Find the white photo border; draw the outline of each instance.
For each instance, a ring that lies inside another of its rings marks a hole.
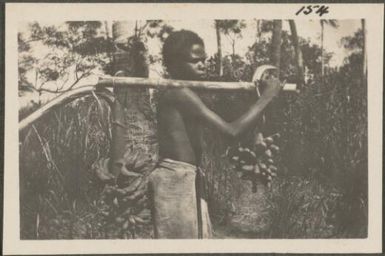
[[[19,199],[18,115],[17,44],[18,23],[28,21],[103,20],[152,19],[252,19],[321,19],[317,16],[295,16],[296,11],[305,3],[287,4],[243,4],[239,3],[223,4],[181,3],[177,4],[165,3],[93,3],[62,3],[6,3],[5,69],[5,105],[4,166],[4,197],[3,254],[87,254],[138,253],[267,253],[376,253],[382,252],[382,138],[383,70],[384,8],[383,4],[329,4],[329,13],[322,19],[365,19],[367,28],[368,84],[368,172],[369,189],[368,237],[364,239],[253,239],[199,240],[46,240],[20,240]]]

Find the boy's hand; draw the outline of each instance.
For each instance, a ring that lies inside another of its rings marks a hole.
[[[277,96],[282,89],[285,83],[280,81],[276,78],[274,77],[272,77],[268,79],[261,81],[265,84],[265,88],[261,96],[263,98],[269,99],[270,100]]]

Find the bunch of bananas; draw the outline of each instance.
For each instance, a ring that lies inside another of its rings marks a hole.
[[[149,157],[143,154],[131,151],[127,151],[122,159],[114,163],[119,167],[120,171],[117,175],[113,175],[109,170],[109,159],[102,159],[96,162],[93,166],[96,175],[105,185],[102,196],[105,203],[109,206],[107,211],[101,212],[107,224],[115,224],[121,228],[122,233],[129,233],[131,237],[135,237],[136,232],[140,227],[151,224],[151,218],[148,194],[148,176],[154,168],[154,165]]]
[[[255,141],[253,149],[239,146],[235,147],[229,147],[226,151],[227,158],[229,158],[234,170],[240,174],[242,179],[251,181],[253,185],[253,192],[256,192],[258,179],[262,183],[270,188],[273,177],[277,176],[277,168],[275,165],[275,159],[279,152],[279,147],[274,144],[274,141],[280,137],[279,133],[264,138],[262,133],[258,133],[255,138]]]

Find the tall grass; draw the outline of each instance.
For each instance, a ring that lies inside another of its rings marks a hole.
[[[96,100],[90,97],[78,100],[64,107],[56,109],[20,134],[20,173],[21,239],[104,238],[98,212],[103,209],[103,203],[100,199],[100,194],[103,187],[95,177],[91,170],[92,163],[100,157],[108,156],[110,139],[110,130],[109,125],[110,111],[106,104],[98,105]]]

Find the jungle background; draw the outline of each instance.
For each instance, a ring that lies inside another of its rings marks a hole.
[[[250,183],[239,178],[223,155],[229,143],[213,130],[205,130],[203,166],[206,170],[209,182],[209,209],[214,228],[215,238],[363,238],[367,236],[368,207],[367,158],[367,96],[364,21],[358,21],[361,25],[354,34],[342,38],[339,43],[346,53],[341,64],[332,66],[330,61],[335,53],[324,48],[325,27],[339,29],[339,20],[320,20],[311,22],[320,22],[319,42],[298,36],[296,24],[293,20],[213,20],[201,22],[213,27],[216,49],[207,59],[208,79],[222,81],[251,81],[254,69],[263,64],[273,64],[279,67],[281,79],[297,83],[301,92],[297,94],[283,94],[265,111],[266,121],[259,124],[259,128],[266,136],[280,132],[281,137],[277,143],[280,148],[278,176],[269,189],[259,184],[257,193],[252,193]],[[20,133],[20,234],[22,239],[95,239],[118,238],[151,238],[151,224],[137,225],[134,232],[123,232],[117,224],[106,225],[104,217],[110,206],[105,202],[105,184],[95,176],[95,164],[109,158],[112,144],[111,110],[106,102],[94,95],[79,99],[55,109]],[[87,83],[93,75],[116,74],[119,53],[125,52],[128,57],[123,64],[134,76],[167,76],[162,68],[162,58],[159,50],[165,39],[175,29],[171,22],[161,20],[131,21],[130,37],[119,38],[108,21],[74,21],[57,24],[27,23],[18,34],[20,120],[57,95]],[[249,93],[221,93],[201,94],[207,105],[228,120],[232,120],[248,108],[256,96]],[[149,113],[135,121],[138,125],[154,130],[154,126],[144,126],[143,122],[153,123],[156,106],[156,91],[148,94],[150,100],[138,103],[148,106]],[[242,52],[237,48],[245,38],[252,41]],[[250,133],[238,142],[244,145],[250,143]],[[231,51],[223,51],[225,42]]]

